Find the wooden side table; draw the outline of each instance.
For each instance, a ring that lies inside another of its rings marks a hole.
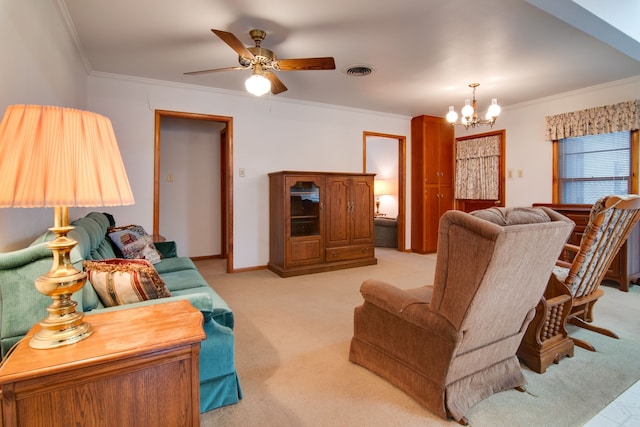
[[[205,336],[202,326],[202,314],[187,301],[180,301],[96,314],[88,313],[85,319],[93,326],[94,332],[90,337],[76,344],[45,350],[33,349],[28,344],[29,339],[41,326],[35,325],[0,368],[0,386],[2,390],[2,426],[45,426],[50,427],[75,425],[92,426],[116,425],[157,426],[199,426],[199,360],[200,342]]]

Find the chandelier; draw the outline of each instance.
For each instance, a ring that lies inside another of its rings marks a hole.
[[[458,115],[453,106],[449,106],[449,111],[446,116],[447,121],[451,123],[452,126],[457,125],[463,125],[467,129],[470,127],[474,128],[474,127],[482,125],[488,125],[492,127],[501,111],[496,98],[492,98],[491,103],[483,120],[478,117],[476,98],[475,94],[476,88],[481,84],[477,83],[468,84],[473,90],[473,96],[472,100],[468,99],[465,100],[465,104],[461,110],[461,116],[460,123],[457,123]]]

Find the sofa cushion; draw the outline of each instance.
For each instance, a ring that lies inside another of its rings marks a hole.
[[[87,281],[79,293],[82,303],[82,309],[84,312],[91,311],[97,308],[102,308],[104,307],[101,302],[96,291],[89,281]]]
[[[84,223],[82,227],[89,227],[92,231],[86,230],[91,234],[95,234],[95,239],[92,238],[92,244],[90,252],[86,259],[98,260],[112,258],[117,258],[110,240],[106,236],[107,231],[110,226],[110,222],[108,218],[104,213],[92,212],[87,214],[86,218],[93,220],[93,223]]]
[[[161,258],[168,258],[177,257],[177,246],[175,241],[162,241],[160,242],[154,242],[154,244],[161,256]]]
[[[119,305],[172,296],[165,284],[149,261],[143,260],[108,259],[100,261],[84,261],[83,264],[88,276],[88,278],[104,306],[110,306]]]
[[[73,221],[70,225],[74,226],[77,229],[83,229],[87,233],[89,240],[88,242],[89,246],[89,251],[99,246],[105,237],[105,229],[102,224],[93,217],[86,216]]]
[[[197,270],[197,269],[194,263],[190,258],[186,257],[173,257],[171,258],[162,258],[159,263],[154,264],[154,268],[162,275],[167,273],[185,270]]]
[[[160,275],[167,285],[168,289],[172,292],[186,289],[190,289],[202,287],[209,287],[209,284],[204,279],[197,269],[185,269],[183,270],[166,272]]]
[[[374,245],[377,247],[383,247],[398,248],[398,223],[396,218],[376,217],[374,220]]]
[[[116,258],[116,255],[111,244],[107,239],[103,239],[100,243],[98,247],[91,251],[90,255],[86,258],[89,260],[101,260],[105,259]]]
[[[92,248],[92,240],[90,235],[84,226],[75,224],[69,224],[74,227],[67,235],[70,238],[77,242],[76,246],[72,249],[71,257],[71,261],[75,263],[79,260],[87,259],[90,255]],[[56,237],[55,233],[49,231],[45,241],[50,241],[55,239]]]
[[[35,279],[49,271],[53,261],[51,251],[43,243],[13,252],[0,254],[0,319],[1,353],[3,357],[9,348],[23,337],[32,326],[47,316],[46,307],[52,303],[50,298],[38,292],[34,283]]]
[[[109,238],[121,253],[123,258],[128,259],[146,259],[154,264],[160,261],[160,254],[156,249],[151,238],[141,225],[128,225],[121,227],[113,227],[109,228],[107,234]]]
[[[172,292],[173,298],[184,298],[189,300],[193,306],[200,310],[205,318],[205,322],[209,317],[217,323],[232,329],[234,328],[234,317],[232,311],[224,299],[217,294],[213,288],[209,287],[188,289]]]

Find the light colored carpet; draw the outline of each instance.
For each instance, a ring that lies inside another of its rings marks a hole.
[[[240,403],[217,409],[201,415],[202,426],[441,426],[458,424],[437,417],[399,390],[371,372],[348,361],[349,344],[353,331],[353,308],[363,302],[358,290],[361,282],[369,277],[385,280],[401,288],[410,288],[432,283],[436,256],[402,253],[391,249],[377,248],[378,265],[283,279],[267,270],[230,274],[224,272],[225,262],[220,260],[198,261],[197,266],[210,284],[231,306],[235,314],[236,364],[244,396]],[[580,329],[571,330],[597,347],[596,354],[576,347],[574,357],[551,366],[541,375],[524,368],[528,383],[526,393],[511,390],[495,394],[481,402],[466,414],[472,426],[581,426],[640,378],[640,321],[637,315],[640,305],[640,287],[632,286],[629,294],[605,286],[605,295],[594,308],[596,324],[615,330],[622,338],[618,340]]]

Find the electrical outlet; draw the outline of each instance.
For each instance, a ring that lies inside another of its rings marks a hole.
[[[173,182],[174,180],[174,176],[172,174],[168,174],[167,177],[167,182]]]
[[[245,168],[239,168],[239,176],[241,177],[245,177]]]

